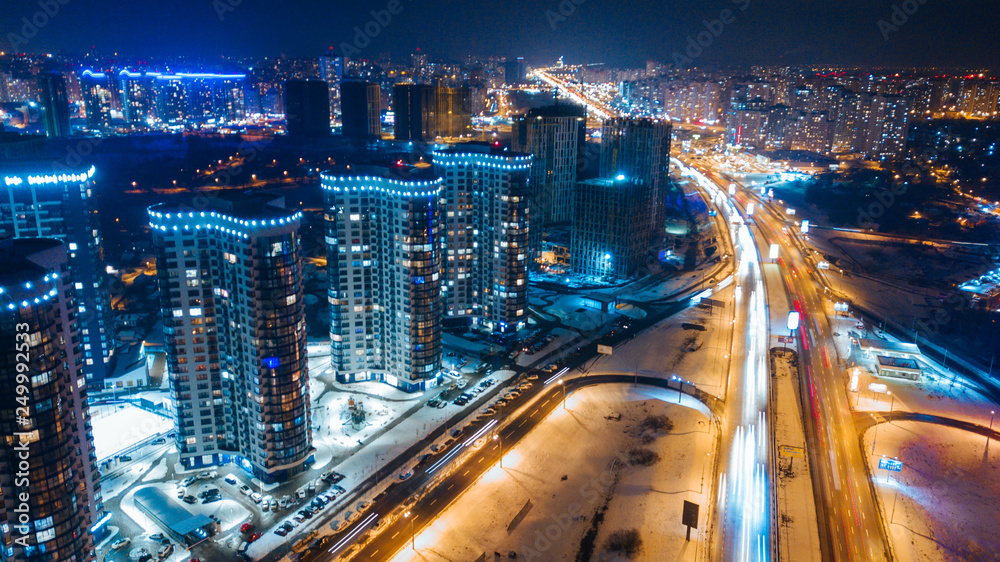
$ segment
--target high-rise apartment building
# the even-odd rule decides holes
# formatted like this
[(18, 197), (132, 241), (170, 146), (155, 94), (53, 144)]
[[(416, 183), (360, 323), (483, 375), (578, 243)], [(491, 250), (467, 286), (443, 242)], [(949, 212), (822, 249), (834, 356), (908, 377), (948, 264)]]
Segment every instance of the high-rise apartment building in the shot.
[(516, 57), (506, 61), (504, 67), (504, 73), (505, 83), (509, 86), (521, 85), (527, 82), (527, 66), (524, 57)]
[(65, 80), (61, 74), (54, 72), (44, 73), (39, 76), (40, 96), (40, 101), (43, 108), (43, 118), (46, 135), (51, 138), (68, 137), (71, 133), (69, 113), (69, 103)]
[(527, 318), (529, 214), (528, 209), (530, 155), (509, 152), (498, 146), (475, 142), (435, 149), (433, 160), (436, 172), (444, 181), (441, 209), (442, 225), (441, 245), (444, 309), (448, 318), (467, 317), (497, 332), (513, 331), (524, 327)]
[(315, 80), (286, 80), (284, 90), (284, 104), (288, 135), (293, 138), (309, 139), (330, 136), (329, 92), (326, 82)]
[(512, 150), (533, 155), (530, 177), (530, 192), (529, 201), (532, 224), (529, 234), (529, 250), (533, 261), (537, 258), (544, 232), (551, 225), (570, 222), (572, 218), (573, 190), (577, 179), (577, 171), (584, 164), (582, 156), (585, 145), (585, 108), (574, 104), (558, 104), (531, 110), (515, 119), (513, 124)]
[(261, 194), (249, 194), (234, 200), (210, 199), (195, 200), (192, 205), (157, 205), (149, 208), (167, 352), (167, 371), (176, 406), (177, 444), (182, 465), (188, 468), (233, 463), (265, 481), (281, 480), (301, 472), (312, 455), (301, 244), (299, 235), (301, 214), (284, 209), (281, 200)]
[(381, 138), (381, 92), (379, 84), (353, 80), (344, 80), (341, 85), (342, 106), (343, 110), (342, 121), (342, 134), (347, 137), (361, 139), (374, 139)]
[(79, 562), (95, 560), (93, 539), (107, 519), (102, 517), (103, 507), (89, 414), (76, 321), (76, 306), (66, 245), (52, 238), (21, 238), (0, 240), (0, 373), (0, 402), (6, 415), (0, 417), (5, 442), (0, 459), (0, 562), (75, 560)]
[(868, 158), (876, 160), (884, 160), (902, 157), (905, 151), (910, 121), (910, 99), (901, 95), (883, 94), (877, 94), (871, 98), (871, 108), (868, 118), (868, 125), (862, 150), (863, 154)]
[(651, 191), (652, 199), (648, 210), (654, 237), (662, 234), (666, 211), (666, 201), (669, 183), (669, 165), (672, 127), (669, 121), (648, 119), (608, 119), (602, 125), (600, 177), (612, 177), (620, 175), (642, 181)]
[(613, 178), (599, 178), (579, 182), (575, 191), (574, 217), (571, 241), (571, 264), (577, 273), (600, 278), (625, 279), (632, 276), (644, 263), (652, 231), (649, 210), (652, 199), (652, 190), (643, 180), (619, 175)]
[(422, 176), (417, 169), (398, 167), (353, 166), (320, 175), (326, 203), (326, 237), (329, 284), (331, 363), (338, 381), (346, 383), (369, 380), (377, 380), (409, 392), (425, 390), (434, 386), (440, 374), (442, 333), (441, 260), (439, 241), (439, 206), (443, 182), (435, 176)]
[(471, 120), (471, 97), (469, 87), (449, 88), (438, 85), (420, 84), (396, 84), (393, 89), (393, 108), (395, 116), (395, 140), (432, 142), (439, 137), (451, 138), (468, 137), (472, 135)]
[(115, 347), (107, 278), (104, 269), (103, 243), (94, 189), (96, 169), (91, 165), (69, 166), (61, 163), (54, 167), (52, 162), (41, 159), (41, 153), (31, 158), (1, 161), (3, 180), (0, 199), (0, 237), (50, 237), (65, 241), (74, 278), (73, 291), (79, 329), (83, 367), (88, 385), (92, 389), (102, 388), (104, 379), (113, 371)]
[(87, 127), (92, 130), (102, 130), (111, 128), (111, 113), (114, 106), (114, 94), (108, 73), (102, 72), (96, 72), (90, 69), (82, 71), (80, 79), (86, 114)]
[(331, 51), (325, 55), (320, 57), (319, 63), (320, 73), (320, 77), (328, 86), (330, 114), (331, 118), (336, 121), (340, 118), (342, 112), (341, 103), (341, 82), (345, 76), (346, 62), (345, 57), (337, 56)]

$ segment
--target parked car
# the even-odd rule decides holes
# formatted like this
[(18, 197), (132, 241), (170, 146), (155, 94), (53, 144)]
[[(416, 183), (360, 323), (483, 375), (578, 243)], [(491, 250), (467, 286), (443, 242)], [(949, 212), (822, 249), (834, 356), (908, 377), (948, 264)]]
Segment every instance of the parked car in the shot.
[(286, 536), (289, 532), (288, 530), (287, 530), (283, 527), (279, 527), (274, 530), (275, 534), (282, 537)]
[(442, 409), (446, 407), (447, 406), (447, 402), (445, 401), (441, 401), (443, 402), (439, 402), (436, 407), (439, 409)]
[(198, 480), (198, 478), (194, 476), (190, 476), (181, 481), (181, 485), (184, 487), (188, 487), (194, 483)]
[(185, 503), (192, 504), (193, 504), (197, 503), (197, 499), (195, 496), (191, 495), (187, 495), (182, 498), (182, 499)]
[(126, 547), (131, 544), (131, 539), (127, 537), (114, 541), (111, 545), (112, 550), (118, 550)]
[(152, 446), (153, 445), (162, 445), (166, 443), (166, 440), (163, 438), (158, 438), (151, 441)]
[(228, 483), (233, 485), (237, 485), (240, 481), (236, 476), (232, 474), (229, 474), (224, 477), (224, 480)]
[(253, 493), (251, 488), (247, 485), (244, 485), (240, 486), (239, 491), (244, 495), (250, 496)]
[(181, 487), (180, 486), (177, 490), (177, 497), (179, 498), (183, 498), (186, 494), (187, 496), (187, 488)]
[(157, 552), (157, 556), (160, 560), (166, 558), (172, 554), (174, 550), (174, 547), (172, 543), (167, 543), (160, 547)]
[(262, 536), (262, 533), (258, 532), (254, 532), (248, 537), (247, 542), (253, 542), (258, 539)]
[(132, 457), (128, 455), (122, 455), (117, 458), (121, 462), (127, 462), (132, 461)]
[(202, 503), (205, 504), (217, 502), (222, 500), (222, 497), (219, 495), (212, 495), (206, 497), (202, 499)]
[(435, 408), (440, 402), (436, 399), (432, 399), (428, 401), (426, 405), (429, 407)]
[(528, 380), (533, 381), (538, 379), (539, 378), (537, 374), (529, 374), (527, 378)]
[(300, 489), (297, 491), (297, 495), (299, 499), (304, 499), (306, 496), (306, 489), (302, 488), (304, 489)]
[(240, 532), (243, 533), (252, 532), (255, 527), (256, 526), (252, 523), (248, 522), (247, 523), (243, 523), (240, 527)]
[(404, 473), (400, 473), (399, 475), (399, 479), (400, 481), (404, 481), (411, 477), (413, 475), (413, 471), (411, 470)]
[(260, 503), (262, 500), (262, 496), (261, 494), (257, 492), (253, 492), (250, 496), (251, 499), (256, 503)]
[(149, 540), (155, 540), (153, 541), (162, 542), (170, 540), (162, 533), (156, 533), (149, 536)]
[(221, 492), (219, 490), (215, 488), (211, 488), (203, 491), (199, 493), (198, 497), (203, 498), (210, 496), (217, 495)]
[(300, 512), (293, 516), (294, 520), (300, 523), (304, 522), (307, 518)]

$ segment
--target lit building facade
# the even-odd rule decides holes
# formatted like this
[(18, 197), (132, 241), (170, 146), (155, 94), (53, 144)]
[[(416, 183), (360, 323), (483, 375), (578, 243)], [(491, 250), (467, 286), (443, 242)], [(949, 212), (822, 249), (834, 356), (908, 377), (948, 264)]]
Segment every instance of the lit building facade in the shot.
[(157, 205), (149, 209), (167, 351), (167, 370), (176, 405), (177, 444), (181, 463), (188, 468), (233, 463), (265, 481), (283, 480), (304, 470), (312, 454), (301, 245), (299, 233), (301, 214), (283, 209), (280, 201), (263, 195), (247, 195), (237, 200), (206, 199), (189, 206)]
[(103, 243), (94, 189), (96, 168), (59, 166), (63, 171), (53, 174), (53, 163), (48, 161), (24, 159), (3, 162), (4, 172), (0, 200), (0, 237), (51, 237), (66, 242), (74, 280), (73, 289), (81, 346), (81, 355), (88, 385), (91, 389), (103, 388), (104, 378), (113, 371), (115, 350), (112, 313), (109, 301), (108, 281), (104, 269)]
[(475, 323), (481, 322), (494, 331), (505, 332), (523, 328), (527, 319), (529, 210), (528, 203), (531, 155), (507, 152), (501, 148), (484, 143), (465, 143), (435, 150), (433, 160), (437, 174), (444, 180), (441, 208), (442, 224), (441, 240), (444, 307), (447, 317), (471, 317)]
[(649, 209), (652, 199), (652, 190), (644, 181), (619, 175), (614, 178), (599, 178), (579, 182), (575, 191), (574, 219), (571, 240), (571, 263), (576, 273), (599, 278), (626, 279), (632, 276), (645, 261), (652, 230)]
[(70, 266), (65, 244), (52, 238), (20, 238), (0, 241), (0, 347), (0, 401), (6, 414), (0, 421), (6, 443), (0, 455), (0, 561), (95, 561), (94, 538), (103, 536), (104, 514), (80, 353)]
[(331, 322), (331, 365), (339, 382), (377, 380), (409, 392), (425, 390), (434, 386), (440, 374), (442, 333), (441, 258), (439, 243), (439, 203), (442, 192), (442, 180), (432, 178), (417, 178), (415, 169), (373, 166), (352, 166), (350, 170), (334, 170), (321, 175), (326, 211), (326, 234)]
[(666, 211), (666, 201), (669, 182), (669, 165), (672, 127), (669, 121), (648, 119), (610, 119), (605, 121), (602, 127), (600, 177), (612, 177), (621, 174), (627, 177), (642, 181), (651, 191), (652, 200), (648, 209), (654, 236), (662, 234)]
[(573, 214), (573, 192), (577, 177), (577, 172), (583, 160), (582, 156), (585, 142), (585, 108), (572, 104), (560, 104), (529, 110), (525, 115), (515, 118), (512, 128), (512, 150), (533, 155), (532, 167), (530, 175), (531, 193), (529, 200), (532, 227), (529, 233), (529, 250), (532, 260), (538, 257), (545, 228), (555, 224), (571, 222)]

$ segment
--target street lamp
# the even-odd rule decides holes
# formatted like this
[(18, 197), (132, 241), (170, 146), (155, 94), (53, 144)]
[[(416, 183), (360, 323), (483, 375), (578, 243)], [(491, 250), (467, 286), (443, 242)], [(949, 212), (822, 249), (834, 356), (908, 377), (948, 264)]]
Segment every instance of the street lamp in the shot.
[(415, 553), (415, 542), (414, 521), (415, 517), (411, 517), (411, 512), (407, 510), (404, 514), (405, 518), (409, 519), (411, 526), (411, 546)]
[(498, 441), (499, 449), (499, 465), (502, 470), (502, 464), (503, 453), (502, 444), (502, 440), (498, 433), (493, 435), (493, 440)]
[(566, 387), (563, 380), (559, 378), (558, 383), (562, 388), (563, 392), (563, 405), (564, 411), (566, 408)]
[(890, 416), (892, 412), (893, 411), (894, 401), (895, 396), (893, 395), (891, 391), (887, 391), (887, 392), (891, 398), (890, 411)]
[(991, 418), (990, 425), (989, 427), (990, 431), (987, 435), (987, 444), (986, 442), (987, 450), (989, 444), (990, 436), (992, 432), (992, 427), (994, 419), (995, 411), (991, 410)]

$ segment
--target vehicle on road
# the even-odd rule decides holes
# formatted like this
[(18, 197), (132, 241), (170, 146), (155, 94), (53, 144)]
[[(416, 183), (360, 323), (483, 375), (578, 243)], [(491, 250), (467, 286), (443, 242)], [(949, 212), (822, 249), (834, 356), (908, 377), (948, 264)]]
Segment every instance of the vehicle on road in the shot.
[(190, 486), (198, 480), (198, 478), (194, 476), (190, 476), (181, 481), (181, 486), (186, 487)]
[(239, 491), (244, 495), (250, 496), (253, 493), (251, 488), (247, 485), (242, 485), (239, 487)]
[(464, 379), (461, 379), (457, 384), (460, 389), (466, 387), (468, 383), (468, 381)]
[(152, 446), (153, 445), (162, 445), (166, 443), (166, 440), (163, 438), (158, 438), (151, 441)]
[(240, 527), (240, 532), (243, 533), (252, 532), (255, 527), (256, 526), (252, 523), (248, 522), (247, 523), (243, 523)]
[(156, 533), (149, 536), (149, 539), (154, 541), (161, 542), (169, 541), (168, 537), (167, 537), (162, 533)]
[(234, 485), (238, 485), (240, 481), (236, 476), (232, 474), (229, 474), (224, 477), (224, 481), (230, 484)]
[(400, 481), (404, 481), (408, 479), (413, 475), (413, 471), (411, 470), (404, 473), (399, 474), (399, 477), (398, 477)]
[(260, 532), (254, 532), (248, 537), (247, 542), (253, 542), (260, 538), (263, 534)]
[(118, 550), (126, 547), (131, 544), (131, 539), (127, 537), (114, 541), (111, 545), (112, 550)]

